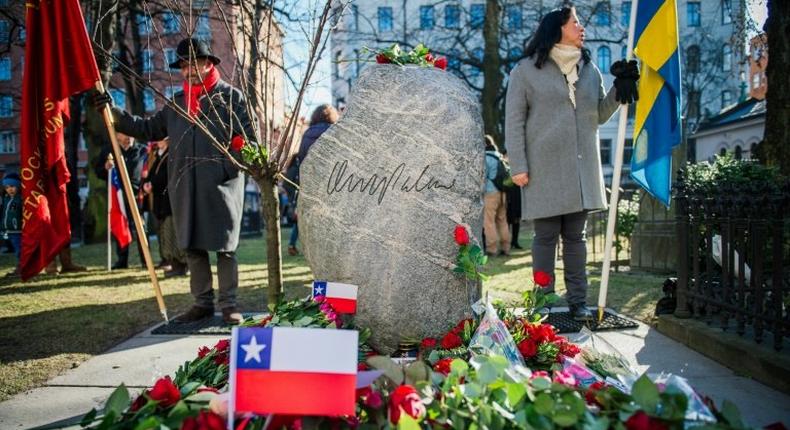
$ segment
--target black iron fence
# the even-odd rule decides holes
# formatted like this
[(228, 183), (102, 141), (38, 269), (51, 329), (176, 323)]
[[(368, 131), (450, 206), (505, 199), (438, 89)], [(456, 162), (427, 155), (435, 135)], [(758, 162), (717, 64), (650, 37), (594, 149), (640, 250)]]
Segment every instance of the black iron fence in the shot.
[(781, 350), (784, 339), (790, 334), (790, 322), (788, 315), (790, 290), (790, 183), (772, 185), (765, 183), (724, 184), (714, 192), (697, 191), (686, 184), (682, 172), (674, 185), (674, 197), (677, 213), (679, 264), (678, 271), (676, 316), (682, 318), (692, 317), (737, 333), (742, 336), (747, 334), (759, 343), (768, 338), (776, 350)]

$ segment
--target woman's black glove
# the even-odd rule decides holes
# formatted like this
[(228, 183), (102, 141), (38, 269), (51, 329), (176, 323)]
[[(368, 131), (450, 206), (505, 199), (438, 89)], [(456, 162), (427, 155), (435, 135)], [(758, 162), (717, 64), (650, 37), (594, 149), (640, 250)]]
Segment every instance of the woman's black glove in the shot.
[(98, 112), (104, 109), (104, 106), (112, 106), (112, 97), (106, 92), (100, 94), (97, 90), (93, 95), (91, 100), (94, 107)]
[(614, 83), (616, 91), (616, 100), (623, 104), (632, 103), (639, 100), (637, 82), (640, 77), (639, 71), (636, 60), (632, 60), (627, 62), (624, 60), (620, 60), (613, 63), (610, 68), (611, 73), (615, 76)]

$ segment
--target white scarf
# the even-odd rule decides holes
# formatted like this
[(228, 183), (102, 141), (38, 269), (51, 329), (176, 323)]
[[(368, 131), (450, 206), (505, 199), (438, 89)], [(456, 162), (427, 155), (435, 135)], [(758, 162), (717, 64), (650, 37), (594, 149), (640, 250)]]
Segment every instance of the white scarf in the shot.
[(566, 79), (569, 91), (569, 97), (574, 108), (576, 108), (575, 93), (575, 84), (578, 80), (578, 64), (582, 56), (582, 50), (574, 46), (558, 44), (553, 47), (549, 53), (549, 57), (557, 64)]

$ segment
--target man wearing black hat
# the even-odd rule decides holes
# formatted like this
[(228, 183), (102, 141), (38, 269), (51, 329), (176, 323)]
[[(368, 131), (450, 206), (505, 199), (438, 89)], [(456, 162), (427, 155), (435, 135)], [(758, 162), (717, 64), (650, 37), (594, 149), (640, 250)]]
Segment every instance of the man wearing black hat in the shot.
[[(176, 319), (184, 322), (195, 321), (212, 316), (214, 312), (214, 296), (208, 251), (217, 253), (218, 303), (225, 321), (230, 324), (238, 323), (241, 319), (236, 300), (238, 281), (238, 268), (235, 252), (238, 245), (244, 197), (244, 178), (228, 158), (213, 145), (212, 139), (227, 147), (234, 156), (240, 156), (238, 148), (255, 140), (255, 118), (248, 115), (245, 99), (240, 90), (221, 80), (217, 65), (221, 60), (213, 55), (205, 42), (195, 39), (186, 39), (179, 43), (177, 50), (178, 59), (169, 66), (179, 68), (184, 79), (182, 92), (174, 93), (173, 102), (179, 109), (168, 103), (151, 118), (143, 119), (116, 108), (112, 109), (117, 131), (145, 141), (156, 141), (169, 138), (168, 189), (179, 248), (186, 249), (191, 291), (195, 299), (194, 307)], [(94, 103), (98, 109), (111, 102), (107, 93), (95, 96)]]

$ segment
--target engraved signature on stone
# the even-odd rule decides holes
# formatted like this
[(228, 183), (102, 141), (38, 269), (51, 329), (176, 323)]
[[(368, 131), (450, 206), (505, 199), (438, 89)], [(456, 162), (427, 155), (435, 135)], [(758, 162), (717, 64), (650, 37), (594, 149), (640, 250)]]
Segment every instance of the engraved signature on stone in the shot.
[(455, 179), (449, 184), (444, 183), (429, 174), (430, 164), (423, 167), (416, 179), (406, 172), (406, 163), (400, 163), (391, 174), (374, 174), (369, 177), (362, 176), (358, 173), (348, 172), (348, 159), (335, 163), (327, 183), (327, 191), (328, 195), (345, 191), (349, 193), (357, 192), (366, 193), (371, 196), (378, 195), (377, 202), (380, 206), (389, 190), (398, 190), (405, 193), (416, 192), (422, 192), (433, 189), (442, 189), (449, 190), (455, 186)]

